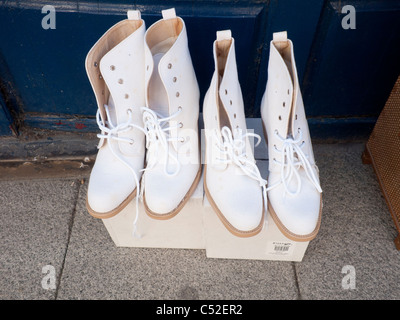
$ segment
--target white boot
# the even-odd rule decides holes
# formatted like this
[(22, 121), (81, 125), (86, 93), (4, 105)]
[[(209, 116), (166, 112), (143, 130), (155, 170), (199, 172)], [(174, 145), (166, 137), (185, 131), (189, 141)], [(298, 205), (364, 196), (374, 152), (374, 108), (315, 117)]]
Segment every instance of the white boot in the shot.
[(185, 24), (182, 18), (176, 16), (174, 8), (162, 11), (163, 18), (152, 25), (145, 34), (145, 63), (146, 67), (145, 78), (146, 107), (142, 109), (144, 126), (147, 131), (146, 138), (147, 153), (146, 158), (147, 163), (143, 178), (143, 200), (146, 213), (151, 217), (157, 219), (169, 219), (176, 215), (186, 203), (194, 191), (201, 177), (201, 169), (198, 128), (199, 104), (199, 89), (188, 47), (188, 42)]
[(207, 197), (214, 210), (229, 231), (233, 234), (240, 237), (247, 237), (254, 236), (262, 230), (264, 219), (264, 202), (266, 195), (266, 181), (262, 178), (256, 165), (249, 137), (260, 137), (247, 131), (242, 94), (238, 78), (235, 54), (235, 44), (230, 30), (217, 31), (217, 39), (213, 45), (215, 69), (209, 89), (206, 94), (204, 101), (203, 112), (206, 142), (206, 159), (204, 173), (204, 186)]
[(136, 196), (144, 164), (145, 146), (145, 137), (142, 125), (141, 107), (145, 105), (144, 90), (144, 44), (145, 22), (141, 19), (139, 11), (128, 11), (128, 18), (111, 27), (96, 43), (89, 52), (86, 59), (86, 70), (98, 104), (97, 121), (102, 133), (98, 135), (100, 139), (96, 160), (90, 176), (87, 197), (87, 208), (90, 214), (97, 218), (108, 218), (117, 214)]
[(283, 234), (294, 241), (308, 241), (314, 238), (318, 232), (320, 225), (322, 205), (322, 192), (319, 180), (319, 173), (314, 158), (311, 140), (298, 80), (292, 42), (287, 37), (286, 32), (274, 33), (270, 46), (270, 53), (268, 71), (268, 79), (266, 89), (261, 106), (261, 114), (266, 138), (268, 142), (269, 162), (268, 191), (268, 210)]

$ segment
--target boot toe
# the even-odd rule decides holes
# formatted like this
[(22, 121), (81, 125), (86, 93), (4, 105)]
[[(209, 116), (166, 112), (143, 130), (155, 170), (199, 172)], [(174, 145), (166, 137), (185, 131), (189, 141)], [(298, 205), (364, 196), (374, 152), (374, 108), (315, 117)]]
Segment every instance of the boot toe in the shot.
[(260, 224), (263, 217), (263, 209), (262, 204), (260, 199), (256, 200), (250, 199), (246, 199), (246, 201), (241, 200), (231, 201), (231, 206), (227, 206), (222, 209), (222, 213), (232, 226), (236, 229), (243, 232), (248, 232), (253, 230), (257, 228)]
[(95, 179), (91, 179), (89, 183), (88, 191), (87, 196), (87, 203), (90, 209), (94, 212), (99, 215), (104, 214), (104, 215), (109, 214), (113, 211), (118, 210), (121, 205), (135, 192), (136, 186), (133, 182), (120, 183), (111, 183), (105, 179), (100, 183)]
[[(122, 203), (123, 204), (132, 197), (137, 187), (136, 182), (130, 169), (126, 166), (118, 161), (110, 161), (108, 153), (100, 150), (90, 176), (87, 194), (87, 201), (89, 212), (93, 215), (102, 217), (102, 215), (106, 217), (118, 213), (119, 209), (123, 209)], [(138, 181), (141, 177), (141, 174), (139, 170), (140, 166), (135, 169)]]
[(153, 213), (159, 215), (168, 215), (177, 212), (181, 204), (188, 196), (189, 191), (193, 191), (192, 186), (196, 179), (199, 168), (199, 165), (186, 165), (181, 167), (181, 170), (177, 176), (168, 176), (159, 170), (150, 171), (145, 173), (144, 197), (147, 208)]
[(229, 223), (231, 225), (240, 232), (248, 232), (257, 229), (262, 221), (264, 213), (263, 199), (261, 189), (254, 181), (250, 181), (243, 179), (242, 184), (233, 184), (229, 187), (221, 189), (217, 192), (212, 192), (214, 201), (220, 212)]
[(278, 188), (269, 192), (268, 195), (269, 202), (280, 223), (293, 234), (299, 236), (306, 236), (312, 234), (318, 226), (321, 208), (321, 194), (315, 190), (302, 191), (299, 195), (293, 196), (286, 194), (284, 190), (279, 190), (284, 188), (282, 188)]

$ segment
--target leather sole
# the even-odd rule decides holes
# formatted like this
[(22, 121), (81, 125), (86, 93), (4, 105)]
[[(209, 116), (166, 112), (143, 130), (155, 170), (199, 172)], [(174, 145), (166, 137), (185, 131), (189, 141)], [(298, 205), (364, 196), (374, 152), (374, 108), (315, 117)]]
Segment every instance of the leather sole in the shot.
[(194, 192), (201, 178), (202, 168), (201, 164), (198, 171), (198, 172), (190, 188), (186, 194), (177, 207), (173, 210), (167, 213), (163, 214), (157, 213), (152, 211), (147, 205), (145, 196), (145, 192), (143, 192), (143, 200), (145, 211), (147, 215), (154, 219), (161, 220), (165, 220), (170, 219), (177, 215), (181, 210), (190, 198)]
[[(268, 211), (271, 215), (271, 216), (281, 233), (287, 237), (288, 239), (299, 242), (304, 242), (309, 241), (315, 238), (319, 231), (320, 225), (321, 225), (322, 207), (322, 195), (320, 195), (320, 208), (318, 220), (316, 227), (312, 232), (306, 235), (299, 235), (292, 232), (288, 229), (285, 226), (280, 220), (278, 217), (269, 200), (268, 201)], [(262, 122), (263, 133), (267, 144), (268, 144), (268, 137), (267, 135), (265, 126), (263, 120)]]
[(88, 197), (86, 197), (86, 206), (89, 213), (91, 215), (96, 218), (103, 219), (105, 219), (110, 218), (116, 215), (120, 212), (136, 197), (137, 189), (136, 187), (133, 191), (119, 206), (112, 210), (107, 212), (101, 213), (103, 212), (97, 212), (91, 208), (88, 202)]
[(213, 209), (216, 213), (218, 217), (224, 225), (229, 232), (238, 237), (251, 237), (257, 235), (263, 228), (265, 216), (264, 211), (265, 213), (264, 202), (263, 203), (263, 213), (262, 218), (259, 225), (255, 228), (251, 230), (246, 231), (240, 230), (235, 227), (230, 223), (219, 209), (212, 197), (207, 187), (206, 180), (206, 164), (204, 164), (204, 172), (203, 181), (205, 193), (210, 204)]

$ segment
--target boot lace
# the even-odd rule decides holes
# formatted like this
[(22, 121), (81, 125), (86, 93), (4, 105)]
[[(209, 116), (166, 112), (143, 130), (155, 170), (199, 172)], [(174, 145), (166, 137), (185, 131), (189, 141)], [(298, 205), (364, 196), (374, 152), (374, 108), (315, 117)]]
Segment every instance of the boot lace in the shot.
[[(267, 188), (268, 191), (283, 183), (286, 192), (294, 197), (300, 193), (302, 184), (299, 169), (303, 167), (308, 178), (315, 187), (319, 193), (323, 193), (318, 179), (314, 172), (308, 156), (303, 152), (302, 147), (306, 144), (302, 140), (302, 130), (299, 128), (295, 137), (291, 137), (285, 138), (279, 135), (277, 130), (274, 131), (274, 135), (282, 142), (282, 149), (280, 150), (274, 145), (275, 150), (279, 152), (281, 156), (280, 161), (274, 158), (273, 161), (280, 165), (280, 174), (281, 178), (279, 182)], [(297, 187), (295, 191), (290, 190), (289, 185), (292, 179), (295, 179), (297, 183)]]
[[(96, 116), (96, 120), (99, 127), (102, 132), (101, 134), (97, 134), (97, 137), (101, 139), (120, 141), (127, 143), (132, 144), (135, 142), (133, 140), (127, 137), (120, 137), (119, 134), (127, 132), (135, 128), (144, 132), (143, 128), (134, 124), (133, 121), (133, 114), (132, 109), (127, 109), (128, 117), (127, 122), (116, 125), (111, 121), (109, 106), (104, 104), (104, 108), (107, 116), (107, 120), (103, 121), (100, 115), (100, 110), (98, 109)], [(136, 209), (136, 216), (133, 223), (133, 236), (139, 238), (141, 237), (137, 233), (137, 224), (139, 212), (139, 205), (140, 183), (137, 174), (127, 161), (122, 158), (114, 149), (112, 146), (112, 143), (107, 143), (108, 146), (114, 156), (125, 165), (127, 166), (132, 173), (136, 184), (137, 190), (135, 203)]]
[[(181, 168), (181, 164), (177, 157), (170, 151), (170, 141), (179, 141), (183, 142), (185, 138), (173, 137), (170, 135), (170, 131), (182, 127), (182, 122), (175, 126), (169, 126), (169, 121), (177, 116), (181, 112), (181, 108), (171, 116), (165, 117), (146, 107), (142, 107), (143, 115), (143, 120), (146, 137), (146, 148), (152, 147), (156, 156), (150, 157), (149, 162), (145, 170), (151, 170), (157, 163), (159, 159), (158, 155), (160, 148), (164, 149), (164, 158), (163, 162), (164, 166), (164, 173), (169, 176), (174, 176), (178, 174)], [(172, 172), (168, 171), (168, 165), (171, 158), (176, 165), (176, 169)]]
[(239, 168), (245, 175), (258, 182), (263, 192), (263, 198), (264, 206), (266, 209), (267, 193), (267, 180), (263, 179), (255, 162), (248, 159), (245, 146), (247, 137), (254, 137), (258, 140), (254, 147), (257, 147), (261, 141), (260, 135), (249, 132), (243, 134), (243, 130), (239, 129), (236, 129), (232, 132), (230, 128), (224, 126), (221, 130), (221, 140), (218, 136), (216, 131), (214, 131), (214, 141), (216, 141), (216, 145), (222, 157), (220, 158), (215, 158), (216, 163), (227, 164), (233, 164)]

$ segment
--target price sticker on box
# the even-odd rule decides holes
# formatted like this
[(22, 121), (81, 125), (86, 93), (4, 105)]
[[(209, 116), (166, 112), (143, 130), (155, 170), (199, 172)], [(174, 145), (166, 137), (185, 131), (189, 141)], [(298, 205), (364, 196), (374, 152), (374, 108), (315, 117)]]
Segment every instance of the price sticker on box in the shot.
[(295, 247), (295, 243), (294, 242), (286, 241), (269, 241), (267, 244), (267, 254), (282, 255), (286, 255), (284, 256), (291, 255), (294, 251)]

